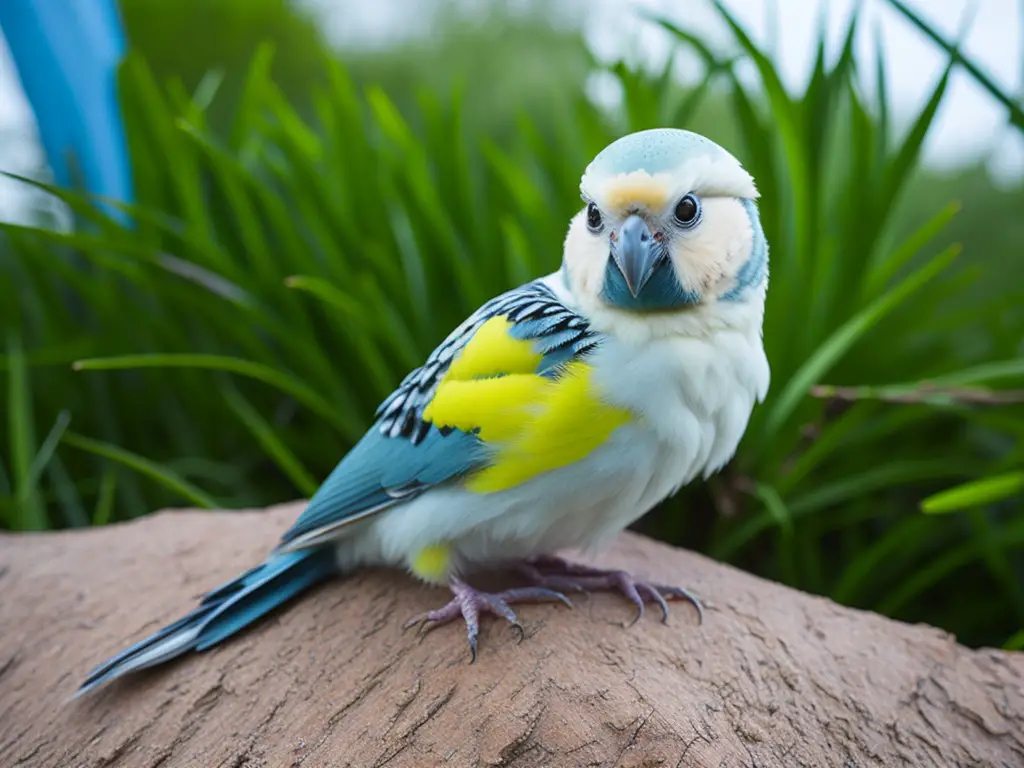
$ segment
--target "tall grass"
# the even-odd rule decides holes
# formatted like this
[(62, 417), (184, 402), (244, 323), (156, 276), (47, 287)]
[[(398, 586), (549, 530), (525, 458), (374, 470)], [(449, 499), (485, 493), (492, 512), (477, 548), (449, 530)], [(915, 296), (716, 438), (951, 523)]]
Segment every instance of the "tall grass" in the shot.
[[(736, 50), (721, 56), (686, 30), (658, 22), (704, 64), (707, 79), (695, 89), (679, 89), (669, 70), (651, 73), (620, 63), (608, 69), (625, 93), (623, 110), (603, 111), (579, 94), (568, 94), (542, 122), (521, 114), (511, 139), (467, 131), (462, 101), (421, 91), (415, 112), (401, 111), (379, 87), (357, 88), (339, 61), (324, 61), (326, 86), (314, 90), (315, 120), (300, 118), (269, 76), (272, 52), (264, 47), (254, 59), (228, 135), (209, 130), (207, 112), (216, 96), (214, 80), (191, 92), (158, 83), (137, 54), (125, 62), (122, 91), (139, 204), (126, 207), (135, 225), (122, 228), (75, 192), (43, 187), (70, 206), (80, 224), (72, 231), (3, 225), (1, 311), (10, 332), (4, 358), (8, 447), (0, 480), (0, 520), (11, 529), (36, 529), (120, 521), (172, 503), (235, 508), (308, 495), (369, 424), (376, 405), (468, 312), (502, 289), (556, 268), (568, 219), (579, 208), (578, 177), (592, 155), (623, 132), (661, 125), (689, 126), (711, 98), (725, 98), (739, 140), (730, 147), (759, 181), (763, 223), (771, 245), (771, 284), (764, 332), (774, 378), (769, 400), (757, 410), (735, 462), (709, 485), (686, 489), (640, 523), (642, 530), (842, 602), (949, 628), (968, 642), (1003, 643), (1024, 624), (1024, 521), (1011, 497), (983, 496), (965, 515), (920, 514), (920, 500), (962, 482), (1013, 475), (1024, 463), (1024, 415), (985, 404), (1024, 378), (1019, 329), (1005, 328), (1003, 312), (1021, 297), (1012, 284), (976, 298), (966, 290), (987, 262), (942, 236), (959, 203), (950, 199), (906, 239), (893, 236), (902, 196), (961, 54), (950, 45), (948, 66), (910, 127), (896, 135), (887, 112), (884, 68), (859, 73), (852, 54), (859, 30), (854, 19), (838, 57), (827, 57), (823, 41), (803, 92), (787, 92), (774, 65), (722, 7)], [(736, 73), (751, 61), (761, 82), (752, 90)], [(876, 80), (876, 98), (868, 102), (859, 83), (869, 76)]]

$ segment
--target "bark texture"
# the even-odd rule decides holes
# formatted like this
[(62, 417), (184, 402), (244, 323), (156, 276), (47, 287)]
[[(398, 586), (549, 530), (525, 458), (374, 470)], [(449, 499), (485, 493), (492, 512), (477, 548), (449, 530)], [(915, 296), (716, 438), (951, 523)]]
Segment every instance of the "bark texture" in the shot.
[(0, 537), (0, 766), (104, 766), (338, 766), (837, 766), (1024, 766), (1024, 655), (962, 648), (946, 633), (844, 608), (635, 535), (625, 535), (600, 560), (659, 581), (690, 586), (707, 601), (706, 622), (698, 627), (691, 607), (677, 602), (667, 627), (655, 609), (629, 630), (630, 606), (614, 594), (575, 599), (575, 611), (556, 605), (519, 606), (527, 637), (520, 643), (503, 622), (484, 620), (478, 662), (470, 666), (462, 625), (448, 625), (425, 634), (400, 629), (407, 617), (448, 600), (447, 592), (420, 586), (400, 572), (370, 571), (325, 584), (225, 645), (68, 701), (90, 667), (192, 608), (194, 597), (258, 561), (300, 510), (290, 505), (252, 513), (165, 512), (132, 523), (79, 532)]

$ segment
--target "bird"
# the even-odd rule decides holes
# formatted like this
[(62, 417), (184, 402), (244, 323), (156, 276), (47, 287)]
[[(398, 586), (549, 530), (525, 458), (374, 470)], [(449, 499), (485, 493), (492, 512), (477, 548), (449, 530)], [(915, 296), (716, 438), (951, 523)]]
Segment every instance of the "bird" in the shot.
[[(635, 624), (648, 604), (657, 605), (666, 621), (669, 599), (689, 600), (703, 620), (702, 601), (684, 587), (649, 583), (626, 572), (575, 563), (558, 554), (569, 549), (599, 553), (623, 530), (681, 488), (720, 471), (735, 455), (754, 408), (766, 398), (771, 374), (762, 339), (768, 280), (768, 246), (760, 220), (755, 181), (731, 152), (705, 136), (681, 128), (661, 127), (625, 133), (604, 146), (582, 171), (579, 188), (583, 204), (569, 221), (559, 268), (485, 301), (443, 340), (380, 404), (365, 435), (344, 455), (260, 564), (202, 596), (194, 610), (91, 670), (75, 696), (129, 673), (212, 648), (322, 580), (370, 566), (400, 567), (425, 584), (448, 587), (450, 601), (407, 620), (405, 627), (431, 628), (462, 620), (473, 662), (477, 659), (480, 616), (490, 614), (524, 634), (512, 605), (534, 602), (572, 603), (565, 592), (617, 591), (634, 606)], [(471, 586), (472, 577), (495, 568), (512, 569), (525, 583), (492, 593)]]

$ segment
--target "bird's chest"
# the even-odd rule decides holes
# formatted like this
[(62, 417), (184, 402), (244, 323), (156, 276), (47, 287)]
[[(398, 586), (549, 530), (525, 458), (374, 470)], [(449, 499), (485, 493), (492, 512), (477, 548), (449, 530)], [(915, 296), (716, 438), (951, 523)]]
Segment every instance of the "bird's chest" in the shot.
[(593, 364), (599, 373), (594, 383), (606, 400), (631, 411), (636, 416), (623, 438), (637, 447), (637, 454), (650, 457), (651, 495), (659, 495), (654, 503), (700, 475), (706, 476), (719, 469), (732, 457), (746, 428), (752, 408), (767, 388), (768, 366), (759, 339), (725, 332), (712, 339), (665, 339), (634, 348), (618, 342), (602, 348)]
[(561, 548), (598, 548), (679, 488), (699, 476), (712, 473), (731, 458), (744, 431), (755, 399), (766, 385), (767, 365), (751, 345), (726, 343), (716, 350), (705, 343), (656, 343), (637, 348), (610, 341), (589, 357), (591, 396), (629, 413), (631, 417), (613, 430), (605, 441), (581, 458), (553, 472), (545, 472), (503, 493), (487, 495), (487, 522), (463, 538), (461, 548), (470, 560), (486, 561), (495, 557), (518, 557)]

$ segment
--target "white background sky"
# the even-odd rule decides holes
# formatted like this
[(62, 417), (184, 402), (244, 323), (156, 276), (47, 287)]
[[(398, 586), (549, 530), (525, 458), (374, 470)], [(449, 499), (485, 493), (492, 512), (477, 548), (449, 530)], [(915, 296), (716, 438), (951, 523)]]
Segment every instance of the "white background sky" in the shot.
[[(943, 55), (881, 0), (725, 0), (758, 41), (773, 40), (788, 85), (800, 85), (813, 56), (812, 43), (823, 13), (833, 48), (838, 45), (852, 9), (863, 5), (859, 54), (874, 67), (874, 29), (881, 29), (894, 111), (905, 115), (920, 107), (944, 66)], [(925, 150), (926, 162), (950, 167), (986, 157), (993, 175), (1007, 183), (1017, 183), (1024, 168), (1024, 140), (1006, 124), (1006, 113), (964, 73), (956, 74)], [(906, 0), (909, 4), (950, 37), (958, 31), (966, 14), (973, 19), (965, 49), (1000, 85), (1021, 97), (1024, 92), (1024, 0)], [(722, 31), (707, 0), (582, 0), (588, 8), (586, 34), (599, 55), (611, 57), (624, 50), (647, 52), (654, 60), (664, 56), (668, 45), (665, 35), (638, 19), (637, 10), (654, 11), (692, 29)], [(417, 17), (415, 0), (392, 0), (368, 3), (345, 0), (303, 0), (319, 12), (330, 37), (335, 39), (384, 40), (401, 34)], [(0, 37), (0, 169), (28, 174), (42, 162), (31, 111), (24, 97), (6, 47)], [(0, 179), (0, 220), (20, 219), (24, 212), (19, 188), (8, 180)], [(773, 9), (778, 11), (776, 29), (770, 30), (767, 23)]]

